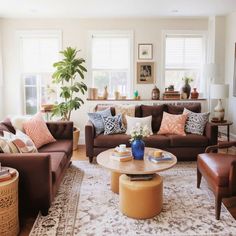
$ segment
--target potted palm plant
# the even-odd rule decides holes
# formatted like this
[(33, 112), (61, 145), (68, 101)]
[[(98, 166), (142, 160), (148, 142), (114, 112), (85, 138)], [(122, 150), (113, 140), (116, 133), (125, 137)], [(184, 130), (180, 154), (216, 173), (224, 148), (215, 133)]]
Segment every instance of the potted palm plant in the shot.
[[(52, 76), (53, 80), (53, 83), (60, 85), (60, 95), (61, 100), (59, 104), (55, 104), (52, 112), (52, 116), (60, 116), (62, 120), (66, 121), (70, 121), (72, 111), (79, 109), (84, 102), (79, 96), (80, 93), (84, 94), (87, 90), (87, 85), (81, 80), (84, 80), (84, 73), (88, 71), (84, 66), (85, 61), (83, 58), (79, 58), (76, 53), (80, 52), (75, 48), (67, 47), (66, 49), (60, 52), (63, 56), (62, 60), (55, 63), (53, 65), (56, 69)], [(80, 132), (78, 128), (74, 127), (73, 150), (77, 149), (79, 137)]]

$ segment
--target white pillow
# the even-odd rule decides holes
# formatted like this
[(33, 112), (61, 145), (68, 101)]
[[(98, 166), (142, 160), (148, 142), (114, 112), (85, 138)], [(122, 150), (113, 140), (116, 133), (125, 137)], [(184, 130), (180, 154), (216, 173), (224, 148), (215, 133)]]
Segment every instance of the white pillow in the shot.
[(137, 117), (131, 117), (126, 115), (127, 125), (127, 127), (126, 134), (130, 135), (131, 131), (136, 125), (138, 123), (143, 126), (145, 126), (146, 125), (150, 131), (150, 135), (152, 135), (153, 134), (152, 129), (152, 116), (144, 117), (141, 118)]
[(16, 131), (17, 129), (24, 132), (23, 123), (27, 121), (32, 117), (30, 116), (14, 116), (10, 118), (11, 120), (11, 122), (13, 126), (15, 129)]

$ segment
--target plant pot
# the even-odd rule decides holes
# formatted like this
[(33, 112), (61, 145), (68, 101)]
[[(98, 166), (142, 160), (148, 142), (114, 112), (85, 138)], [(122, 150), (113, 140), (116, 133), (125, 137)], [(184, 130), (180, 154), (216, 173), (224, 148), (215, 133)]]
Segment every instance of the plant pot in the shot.
[(73, 136), (73, 150), (77, 150), (78, 146), (79, 138), (80, 134), (80, 130), (78, 128), (74, 127)]
[(187, 95), (187, 99), (190, 97), (191, 87), (189, 84), (190, 83), (185, 83), (183, 87), (182, 88), (182, 93), (186, 93)]
[(145, 144), (143, 140), (139, 139), (135, 139), (131, 144), (131, 146), (132, 154), (135, 160), (143, 160), (144, 154)]
[(191, 93), (191, 99), (198, 99), (199, 95), (198, 91), (197, 93), (197, 88), (193, 88), (193, 91)]

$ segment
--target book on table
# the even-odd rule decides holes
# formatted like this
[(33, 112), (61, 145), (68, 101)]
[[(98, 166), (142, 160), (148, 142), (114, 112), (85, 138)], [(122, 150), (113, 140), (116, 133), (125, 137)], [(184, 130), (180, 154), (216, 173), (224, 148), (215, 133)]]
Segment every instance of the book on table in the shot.
[(113, 161), (114, 160), (122, 162), (129, 161), (133, 159), (132, 155), (130, 151), (120, 152), (119, 152), (115, 150), (114, 153), (113, 151), (110, 157)]
[(16, 175), (16, 171), (14, 169), (10, 169), (6, 167), (2, 167), (0, 170), (0, 182), (6, 181), (9, 180)]

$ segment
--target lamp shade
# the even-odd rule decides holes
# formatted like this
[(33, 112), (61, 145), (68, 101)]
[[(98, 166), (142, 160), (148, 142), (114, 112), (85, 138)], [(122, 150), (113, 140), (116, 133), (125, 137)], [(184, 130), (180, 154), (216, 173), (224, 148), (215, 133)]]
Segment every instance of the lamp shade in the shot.
[(212, 99), (223, 99), (228, 97), (229, 93), (229, 85), (227, 84), (211, 84), (210, 93), (211, 100)]

